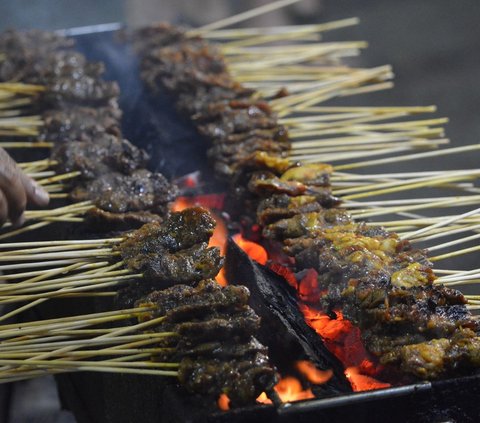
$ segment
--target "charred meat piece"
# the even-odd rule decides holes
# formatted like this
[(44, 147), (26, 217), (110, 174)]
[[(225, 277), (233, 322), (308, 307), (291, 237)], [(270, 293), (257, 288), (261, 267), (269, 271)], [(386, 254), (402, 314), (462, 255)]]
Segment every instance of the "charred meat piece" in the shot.
[(55, 79), (67, 77), (74, 80), (78, 80), (85, 76), (95, 78), (99, 78), (104, 72), (104, 65), (101, 63), (88, 62), (84, 55), (71, 50), (60, 50), (51, 52), (43, 56), (39, 56), (31, 65), (22, 78), (23, 82), (34, 84), (47, 85), (51, 84)]
[(176, 349), (180, 350), (179, 356), (186, 357), (204, 357), (215, 358), (225, 360), (240, 358), (247, 356), (251, 356), (257, 353), (267, 354), (267, 348), (256, 339), (252, 337), (248, 342), (242, 343), (228, 343), (217, 341), (213, 341), (199, 344), (192, 347), (184, 345), (182, 341), (180, 341)]
[(294, 197), (289, 196), (286, 194), (275, 194), (260, 201), (257, 211), (257, 219), (258, 223), (264, 226), (282, 219), (292, 218), (297, 215), (304, 213), (320, 212), (322, 209), (321, 205), (316, 200), (314, 196), (303, 195)]
[(223, 264), (223, 259), (220, 255), (219, 250), (215, 247), (209, 247), (206, 243), (202, 243), (174, 253), (164, 252), (156, 252), (155, 255), (143, 256), (141, 261), (136, 260), (135, 265), (139, 267), (133, 267), (131, 262), (126, 263), (133, 269), (137, 269), (143, 273), (147, 279), (161, 282), (165, 284), (190, 283), (194, 283), (206, 278), (212, 278), (217, 275)]
[(163, 316), (168, 316), (168, 321), (175, 322), (193, 318), (198, 318), (209, 314), (215, 311), (222, 311), (230, 309), (240, 309), (248, 304), (249, 292), (247, 288), (243, 286), (227, 286), (223, 288), (212, 280), (204, 280), (195, 288), (185, 285), (177, 285), (165, 290), (152, 292), (141, 301), (149, 303), (153, 303), (157, 306), (156, 315)]
[(202, 321), (191, 321), (178, 323), (170, 326), (166, 323), (165, 328), (169, 331), (176, 332), (185, 340), (190, 344), (194, 344), (216, 340), (227, 341), (231, 339), (242, 340), (249, 339), (252, 333), (254, 333), (259, 329), (260, 323), (260, 319), (250, 307), (244, 310), (236, 311), (233, 315), (228, 311), (222, 314), (214, 314)]
[(164, 47), (154, 49), (145, 56), (142, 62), (142, 78), (151, 86), (161, 85), (170, 91), (194, 92), (198, 86), (219, 86), (227, 88), (235, 85), (226, 70), (226, 66), (222, 56), (217, 50), (199, 38), (192, 38), (187, 41), (174, 44)]
[(73, 79), (69, 76), (63, 76), (54, 79), (46, 85), (46, 89), (42, 96), (41, 102), (47, 107), (61, 108), (73, 104), (85, 106), (103, 106), (108, 105), (111, 100), (118, 97), (120, 93), (117, 82), (105, 81), (92, 76), (84, 75), (77, 79)]
[(160, 223), (163, 219), (160, 215), (148, 212), (149, 211), (141, 211), (121, 213), (114, 213), (103, 210), (96, 207), (91, 208), (93, 209), (88, 210), (85, 217), (87, 226), (98, 232), (125, 231), (139, 228), (148, 223)]
[(472, 331), (465, 329), (457, 333), (451, 338), (443, 338), (435, 339), (425, 342), (401, 346), (394, 349), (382, 358), (383, 364), (396, 364), (406, 373), (412, 374), (421, 379), (435, 379), (442, 377), (471, 372), (471, 368), (478, 368), (480, 365), (480, 338), (475, 335)]
[(161, 248), (173, 252), (188, 248), (200, 243), (208, 242), (216, 226), (216, 222), (208, 211), (199, 207), (192, 207), (179, 212), (172, 213), (162, 225), (154, 224), (146, 226), (137, 231), (126, 235), (125, 239), (122, 243), (120, 248), (126, 256), (133, 256), (140, 255), (143, 250), (149, 251)]
[(102, 175), (102, 177), (87, 184), (88, 185), (78, 186), (70, 193), (71, 198), (76, 201), (81, 201), (90, 200), (99, 208), (103, 210), (115, 213), (124, 213), (134, 211), (148, 211), (162, 215), (166, 213), (168, 205), (175, 197), (177, 192), (176, 187), (170, 184), (162, 174), (150, 172), (144, 169), (140, 169), (133, 172), (129, 175), (114, 172)]
[(70, 141), (94, 141), (100, 134), (107, 133), (120, 137), (120, 126), (121, 112), (115, 102), (108, 106), (96, 108), (80, 107), (71, 107), (59, 110), (48, 110), (41, 115), (44, 122), (44, 126), (39, 138), (42, 140), (58, 143)]
[(271, 390), (276, 381), (275, 369), (268, 362), (267, 349), (255, 339), (255, 334), (258, 329), (260, 319), (248, 305), (249, 293), (247, 288), (240, 286), (229, 286), (222, 288), (214, 280), (203, 280), (195, 288), (183, 285), (176, 285), (161, 291), (154, 292), (138, 301), (136, 305), (149, 304), (156, 304), (156, 311), (148, 318), (163, 315), (167, 316), (154, 330), (160, 332), (174, 332), (178, 335), (163, 342), (166, 352), (154, 358), (164, 361), (174, 360), (180, 362), (179, 381), (189, 392), (211, 396), (215, 401), (222, 392), (228, 395), (232, 406), (252, 404), (261, 392)]
[(146, 166), (149, 158), (146, 152), (136, 147), (126, 140), (103, 132), (98, 134), (93, 141), (81, 141), (57, 144), (53, 149), (51, 157), (58, 162), (57, 169), (59, 174), (75, 171), (81, 171), (80, 179), (95, 179), (103, 175), (113, 171), (127, 175), (131, 175), (135, 171)]
[[(462, 327), (478, 331), (478, 325), (466, 308), (464, 296), (458, 291), (434, 284), (435, 277), (424, 251), (412, 249), (408, 244), (385, 231), (376, 231), (376, 237), (365, 225), (351, 224), (322, 230), (309, 234), (310, 238), (299, 238), (285, 241), (287, 246), (286, 251), (294, 256), (297, 269), (314, 268), (318, 273), (318, 287), (323, 293), (319, 303), (324, 310), (340, 309), (343, 315), (361, 328), (366, 347), (383, 362), (393, 363), (392, 351), (415, 351), (417, 355), (423, 350), (415, 349), (415, 344), (454, 336)], [(442, 344), (435, 341), (422, 351), (434, 353)], [(418, 376), (412, 367), (401, 365), (403, 370)], [(430, 371), (428, 377), (435, 377), (435, 371)], [(445, 371), (438, 369), (441, 374)]]
[(149, 53), (152, 49), (157, 48), (164, 47), (169, 45), (178, 43), (186, 39), (186, 35), (184, 30), (178, 27), (165, 22), (155, 24), (141, 28), (136, 31), (128, 37), (133, 44), (135, 49), (142, 55)]
[(182, 92), (176, 93), (176, 107), (179, 112), (188, 116), (199, 115), (212, 102), (228, 102), (232, 100), (248, 101), (254, 92), (253, 90), (244, 87), (239, 84), (235, 84), (229, 87), (215, 86), (200, 86), (195, 88), (195, 91), (187, 92)]
[[(280, 241), (290, 238), (313, 237), (318, 232), (324, 229), (331, 228), (340, 224), (344, 224), (349, 223), (350, 217), (347, 212), (341, 209), (324, 209), (323, 211), (316, 201), (312, 201), (308, 202), (308, 200), (315, 197), (305, 196), (300, 196), (296, 197), (289, 197), (289, 203), (294, 206), (289, 209), (278, 208), (271, 211), (267, 209), (260, 212), (261, 219), (258, 221), (264, 221), (269, 218), (279, 216), (283, 213), (284, 215), (299, 210), (304, 210), (304, 212), (295, 214), (291, 217), (279, 220), (266, 226), (263, 231), (263, 236), (269, 239)], [(309, 208), (319, 211), (308, 212)], [(300, 203), (304, 198), (307, 203), (303, 204)], [(299, 199), (297, 203), (293, 201)], [(301, 205), (296, 207), (296, 203)]]
[(73, 40), (68, 39), (53, 32), (34, 30), (24, 31), (6, 30), (0, 34), (0, 52), (8, 57), (8, 60), (4, 60), (0, 61), (0, 81), (23, 81), (25, 76), (30, 72), (33, 65), (46, 56), (50, 55), (58, 49), (70, 47), (73, 45)]
[(213, 231), (214, 222), (210, 215), (204, 209), (192, 208), (172, 215), (164, 224), (149, 224), (127, 236), (125, 240), (118, 247), (123, 259), (128, 267), (136, 272), (143, 272), (147, 279), (161, 282), (165, 284), (180, 283), (191, 283), (216, 276), (222, 265), (223, 261), (217, 248), (209, 248), (207, 242)]
[(339, 204), (339, 200), (331, 194), (331, 190), (330, 186), (321, 186), (307, 185), (299, 181), (293, 180), (285, 180), (280, 177), (276, 176), (272, 173), (263, 171), (254, 173), (248, 183), (248, 190), (261, 198), (268, 197), (272, 195), (277, 195), (286, 194), (293, 197), (307, 195), (314, 196), (321, 206), (324, 207), (329, 208)]
[(272, 389), (276, 382), (276, 377), (273, 368), (269, 365), (267, 356), (257, 352), (253, 357), (243, 360), (229, 360), (226, 362), (215, 359), (207, 360), (186, 358), (180, 363), (179, 374), (179, 380), (189, 392), (196, 393), (218, 395), (223, 392), (229, 397), (231, 406), (236, 407), (254, 403), (256, 399), (261, 392), (268, 391)]

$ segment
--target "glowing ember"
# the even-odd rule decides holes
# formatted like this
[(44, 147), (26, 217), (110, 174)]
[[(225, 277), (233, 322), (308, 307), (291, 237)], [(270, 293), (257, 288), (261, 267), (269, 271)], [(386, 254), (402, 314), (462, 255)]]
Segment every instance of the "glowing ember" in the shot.
[(197, 195), (192, 197), (182, 196), (178, 197), (172, 205), (172, 211), (181, 211), (188, 207), (201, 206), (210, 210), (222, 210), (224, 205), (225, 195), (223, 194), (205, 194), (203, 195)]
[(354, 391), (361, 391), (372, 390), (390, 387), (390, 384), (381, 382), (374, 378), (360, 373), (360, 369), (357, 367), (348, 367), (345, 371), (346, 376), (350, 382)]
[(310, 389), (304, 390), (299, 380), (293, 377), (287, 377), (280, 380), (274, 388), (278, 394), (282, 402), (290, 402), (297, 401), (314, 398), (314, 395)]
[(258, 262), (263, 265), (268, 261), (268, 255), (265, 249), (260, 245), (254, 242), (244, 239), (241, 234), (235, 234), (232, 238), (237, 245), (252, 259)]
[(226, 394), (220, 394), (220, 395), (217, 401), (217, 405), (222, 411), (226, 411), (230, 409), (230, 400)]
[(257, 397), (256, 401), (259, 403), (266, 404), (272, 404), (272, 402), (267, 396), (265, 392), (263, 392)]
[(301, 361), (297, 361), (295, 366), (310, 382), (317, 385), (325, 383), (330, 380), (333, 375), (333, 371), (331, 369), (327, 370), (321, 370), (317, 369), (315, 365), (311, 362), (307, 360), (303, 360)]
[(319, 289), (317, 280), (318, 274), (314, 269), (309, 269), (304, 276), (300, 281), (298, 285), (298, 291), (299, 297), (302, 301), (310, 303), (318, 303), (321, 294)]
[(344, 318), (341, 312), (335, 311), (336, 318), (332, 318), (327, 315), (304, 304), (300, 303), (299, 306), (305, 317), (306, 322), (322, 337), (327, 348), (344, 364), (347, 369), (345, 373), (351, 384), (354, 391), (360, 391), (384, 388), (390, 386), (390, 384), (384, 383), (372, 377), (382, 368), (377, 367), (368, 359), (369, 355), (365, 349), (361, 337), (360, 330), (348, 320)]
[(294, 274), (291, 270), (284, 266), (276, 263), (271, 263), (269, 266), (271, 270), (284, 278), (289, 284), (291, 286), (296, 289), (298, 288), (298, 283), (296, 278)]

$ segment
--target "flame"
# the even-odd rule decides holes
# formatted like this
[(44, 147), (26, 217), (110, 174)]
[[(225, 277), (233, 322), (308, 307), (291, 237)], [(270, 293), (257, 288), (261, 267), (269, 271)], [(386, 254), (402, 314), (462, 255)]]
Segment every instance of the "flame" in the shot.
[(235, 234), (232, 238), (237, 245), (252, 259), (263, 265), (265, 265), (268, 259), (268, 255), (265, 249), (260, 245), (252, 241), (247, 240), (240, 234)]
[(354, 391), (361, 391), (372, 390), (390, 387), (391, 385), (388, 383), (384, 383), (379, 381), (373, 377), (362, 374), (359, 367), (348, 367), (345, 371), (345, 375), (350, 382)]
[(230, 409), (230, 400), (226, 394), (222, 393), (219, 397), (217, 401), (217, 405), (219, 409), (223, 410), (221, 411), (226, 411)]
[(263, 392), (257, 397), (256, 401), (259, 403), (266, 404), (272, 404), (272, 401), (268, 398), (266, 393), (264, 392)]
[(201, 195), (197, 195), (192, 197), (183, 196), (179, 196), (173, 203), (171, 207), (172, 211), (176, 212), (184, 210), (186, 208), (196, 206), (201, 206), (210, 210), (222, 210), (224, 206), (225, 196), (224, 194), (205, 194)]
[(317, 385), (325, 383), (330, 380), (333, 375), (333, 371), (331, 369), (327, 370), (321, 370), (317, 369), (315, 365), (311, 362), (307, 360), (296, 361), (295, 367), (312, 383)]
[(286, 377), (281, 379), (274, 388), (278, 394), (282, 402), (290, 402), (297, 401), (314, 398), (315, 397), (311, 390), (312, 389), (308, 389), (304, 390), (300, 382), (297, 378), (291, 377)]

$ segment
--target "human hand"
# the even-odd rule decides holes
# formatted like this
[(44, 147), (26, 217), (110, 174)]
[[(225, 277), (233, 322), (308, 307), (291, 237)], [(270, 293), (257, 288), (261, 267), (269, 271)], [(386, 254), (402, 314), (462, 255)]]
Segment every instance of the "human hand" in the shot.
[(24, 220), (24, 212), (27, 204), (32, 204), (40, 206), (46, 206), (49, 202), (49, 197), (47, 192), (21, 170), (14, 161), (4, 149), (0, 148), (0, 226), (4, 224), (8, 218), (14, 226), (19, 226), (23, 224)]

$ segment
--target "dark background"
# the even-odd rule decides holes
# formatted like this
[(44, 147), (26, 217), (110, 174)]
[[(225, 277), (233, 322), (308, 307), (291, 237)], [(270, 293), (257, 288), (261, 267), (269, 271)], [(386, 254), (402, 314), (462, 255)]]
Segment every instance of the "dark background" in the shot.
[[(447, 116), (451, 120), (447, 128), (447, 135), (455, 146), (478, 143), (480, 139), (480, 0), (305, 0), (301, 4), (270, 14), (247, 24), (256, 25), (321, 22), (355, 16), (362, 20), (359, 26), (328, 33), (326, 39), (347, 40), (367, 40), (371, 46), (360, 57), (353, 60), (356, 65), (368, 67), (391, 64), (396, 74), (394, 90), (344, 99), (342, 104), (371, 105), (425, 105), (436, 104), (438, 108), (437, 116)], [(0, 0), (0, 30), (12, 27), (55, 29), (111, 22), (121, 22), (133, 26), (144, 24), (157, 20), (188, 23), (197, 26), (269, 1), (204, 0), (81, 0)], [(53, 385), (42, 381), (34, 381), (15, 385), (11, 393), (11, 422), (72, 422), (73, 418), (66, 413), (58, 411), (58, 403)], [(438, 161), (408, 165), (417, 169), (478, 167), (478, 153)], [(0, 391), (0, 409), (3, 407)]]

